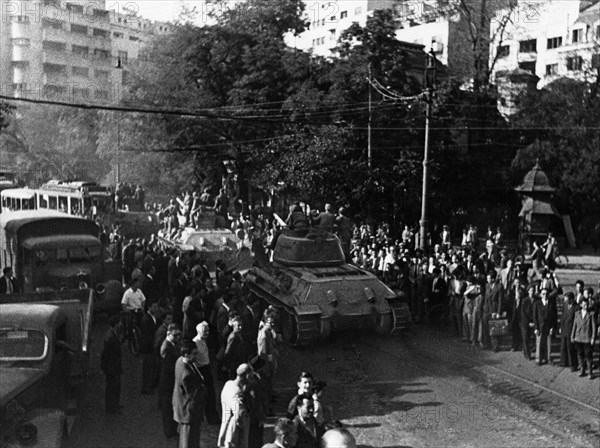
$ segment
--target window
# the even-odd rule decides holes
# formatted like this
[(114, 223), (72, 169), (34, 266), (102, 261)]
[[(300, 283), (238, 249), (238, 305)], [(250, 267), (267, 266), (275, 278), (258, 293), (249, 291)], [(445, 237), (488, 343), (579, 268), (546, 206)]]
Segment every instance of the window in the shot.
[(336, 34), (335, 29), (330, 29), (329, 32), (330, 33), (329, 38), (331, 40), (335, 40), (336, 38)]
[(73, 87), (73, 96), (76, 97), (85, 98), (89, 98), (90, 94), (90, 92), (88, 88), (77, 87)]
[(89, 77), (89, 69), (86, 67), (72, 67), (72, 74), (75, 76), (87, 78)]
[(102, 29), (94, 28), (93, 29), (93, 36), (97, 37), (108, 38), (109, 36), (109, 35), (108, 31)]
[(503, 46), (499, 46), (497, 50), (497, 54), (499, 58), (503, 58), (509, 56), (510, 52), (510, 46), (508, 45), (501, 45)]
[(520, 41), (519, 44), (519, 52), (522, 53), (536, 53), (537, 51), (537, 43), (536, 39), (529, 39), (531, 40)]
[(66, 6), (66, 8), (75, 13), (83, 14), (83, 5), (80, 5), (71, 3), (67, 3)]
[(43, 91), (44, 96), (48, 98), (54, 98), (59, 97), (65, 94), (66, 90), (64, 86), (52, 85), (45, 85)]
[(348, 12), (346, 11), (342, 11), (340, 15), (341, 20), (342, 19), (347, 18), (348, 14)]
[(558, 74), (558, 64), (554, 63), (556, 64), (550, 64), (546, 65), (546, 75), (549, 76), (555, 75)]
[(96, 89), (95, 92), (95, 98), (99, 100), (108, 100), (109, 94), (108, 96), (108, 91), (103, 89)]
[(121, 61), (122, 66), (123, 65), (127, 64), (128, 54), (126, 51), (118, 51), (118, 57)]
[(97, 59), (102, 59), (104, 60), (109, 58), (109, 52), (108, 50), (98, 49), (94, 49), (94, 57)]
[(528, 62), (523, 62), (519, 63), (519, 68), (523, 70), (528, 71), (533, 74), (535, 74), (536, 63), (535, 61), (532, 61)]
[(113, 37), (121, 39), (124, 37), (124, 34), (120, 32), (114, 32), (113, 35)]
[(66, 66), (64, 65), (48, 63), (44, 63), (43, 66), (43, 71), (48, 74), (62, 74), (60, 75), (66, 74)]
[(356, 15), (360, 15), (362, 12), (362, 7), (356, 7), (354, 11), (355, 16)]
[(138, 41), (140, 40), (139, 37), (135, 36), (130, 36), (129, 39), (131, 41)]
[(108, 82), (109, 78), (109, 72), (104, 70), (95, 70), (95, 79), (101, 82)]
[(572, 31), (572, 43), (579, 43), (583, 42), (583, 29), (577, 29)]
[(562, 46), (562, 37), (553, 37), (555, 38), (551, 38), (547, 39), (547, 49), (554, 49)]
[(29, 47), (30, 45), (30, 39), (24, 38), (13, 38), (12, 41), (13, 46)]
[(72, 45), (72, 53), (79, 56), (86, 58), (88, 57), (89, 52), (89, 48), (86, 46)]
[(600, 68), (600, 53), (596, 53), (598, 54), (593, 54), (591, 60), (591, 68), (596, 69)]
[(572, 57), (568, 57), (566, 61), (567, 70), (570, 71), (578, 71), (582, 70), (583, 64), (583, 58), (580, 56), (576, 56)]
[(44, 18), (42, 24), (43, 28), (58, 29), (63, 29), (63, 25), (61, 21), (52, 19)]
[(329, 17), (329, 21), (331, 22), (335, 22), (337, 21), (337, 17), (334, 15), (333, 15)]
[(11, 22), (16, 23), (30, 24), (30, 18), (29, 16), (25, 16), (21, 15), (19, 16), (11, 16), (10, 18)]
[(74, 33), (87, 35), (87, 27), (85, 26), (75, 24), (71, 24), (71, 32)]
[(66, 49), (66, 45), (65, 43), (52, 41), (45, 40), (44, 42), (43, 40), (43, 49), (47, 50), (58, 51), (65, 51)]

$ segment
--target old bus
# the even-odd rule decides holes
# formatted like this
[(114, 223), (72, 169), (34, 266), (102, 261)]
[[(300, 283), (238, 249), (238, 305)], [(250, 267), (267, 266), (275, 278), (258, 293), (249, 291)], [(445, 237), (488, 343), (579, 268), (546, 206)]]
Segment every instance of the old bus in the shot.
[(36, 190), (37, 200), (37, 208), (42, 209), (57, 210), (70, 215), (86, 216), (107, 215), (112, 212), (112, 195), (109, 189), (94, 182), (76, 181), (63, 181), (53, 180), (44, 184)]

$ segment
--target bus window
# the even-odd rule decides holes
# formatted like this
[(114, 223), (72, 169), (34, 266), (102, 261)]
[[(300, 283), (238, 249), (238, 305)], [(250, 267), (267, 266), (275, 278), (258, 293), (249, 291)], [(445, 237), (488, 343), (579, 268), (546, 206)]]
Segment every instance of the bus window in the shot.
[(84, 207), (84, 215), (87, 215), (91, 213), (92, 203), (92, 199), (89, 197), (87, 197), (83, 199)]
[(36, 250), (35, 255), (35, 261), (37, 266), (39, 266), (45, 264), (51, 260), (51, 254), (49, 250), (43, 250), (39, 249), (41, 250)]
[(34, 208), (34, 199), (32, 198), (30, 199), (23, 199), (22, 202), (22, 209), (25, 210), (33, 210)]
[(49, 196), (49, 209), (56, 210), (58, 209), (58, 200), (56, 196)]
[(39, 208), (48, 208), (48, 197), (45, 195), (39, 195)]
[(2, 197), (2, 208), (4, 209), (8, 209), (9, 206), (8, 205), (7, 198), (6, 197)]
[(68, 198), (66, 197), (59, 197), (58, 200), (59, 210), (63, 212), (68, 213)]
[(71, 208), (69, 212), (69, 214), (74, 215), (78, 215), (80, 211), (79, 205), (79, 201), (74, 198), (71, 198)]

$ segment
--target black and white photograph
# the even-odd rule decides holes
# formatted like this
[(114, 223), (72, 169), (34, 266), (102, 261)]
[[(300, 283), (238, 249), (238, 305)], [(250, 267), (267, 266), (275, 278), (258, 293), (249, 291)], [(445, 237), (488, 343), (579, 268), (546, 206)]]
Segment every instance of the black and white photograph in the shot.
[(0, 448), (501, 448), (598, 447), (600, 442), (600, 0), (0, 0)]

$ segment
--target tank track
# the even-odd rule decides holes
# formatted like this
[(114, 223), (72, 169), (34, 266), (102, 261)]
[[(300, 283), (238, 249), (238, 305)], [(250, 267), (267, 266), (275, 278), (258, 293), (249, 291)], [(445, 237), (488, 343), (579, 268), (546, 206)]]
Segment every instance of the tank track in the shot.
[(297, 339), (294, 345), (309, 345), (319, 340), (320, 338), (320, 329), (321, 319), (320, 314), (306, 315), (296, 315), (294, 312), (294, 317), (296, 318), (297, 332)]
[(410, 310), (408, 306), (405, 302), (399, 301), (390, 301), (390, 307), (392, 311), (393, 321), (392, 329), (390, 334), (396, 334), (403, 330), (408, 329), (411, 324), (411, 315)]

